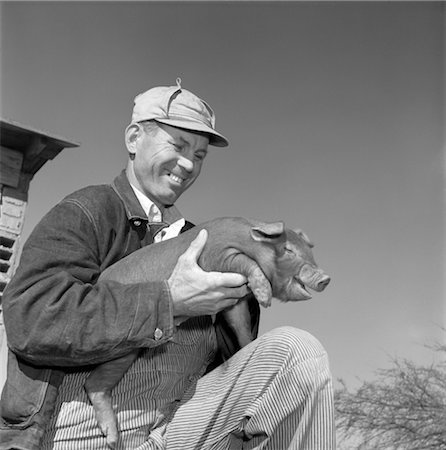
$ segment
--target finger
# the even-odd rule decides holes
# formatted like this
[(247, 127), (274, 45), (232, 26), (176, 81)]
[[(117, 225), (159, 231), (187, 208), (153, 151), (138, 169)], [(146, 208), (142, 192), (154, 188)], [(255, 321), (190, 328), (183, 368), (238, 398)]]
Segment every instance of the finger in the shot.
[(188, 248), (183, 255), (196, 261), (197, 261), (203, 250), (207, 240), (208, 234), (207, 229), (202, 229), (191, 243)]
[(234, 288), (226, 289), (223, 293), (224, 297), (227, 298), (235, 298), (239, 299), (242, 297), (246, 296), (249, 292), (249, 290), (247, 286), (245, 284), (245, 286)]
[(231, 288), (232, 287), (239, 287), (244, 285), (248, 282), (247, 278), (243, 275), (238, 273), (212, 272), (218, 276), (218, 283), (222, 286)]

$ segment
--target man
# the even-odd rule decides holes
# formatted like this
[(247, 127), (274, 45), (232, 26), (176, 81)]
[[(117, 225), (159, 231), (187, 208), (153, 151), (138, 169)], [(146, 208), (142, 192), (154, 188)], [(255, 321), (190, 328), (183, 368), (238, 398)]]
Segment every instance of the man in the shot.
[[(325, 351), (316, 339), (301, 330), (285, 327), (266, 334), (240, 350), (215, 315), (247, 293), (246, 280), (241, 274), (205, 272), (196, 263), (208, 236), (202, 231), (178, 262), (170, 278), (164, 281), (129, 285), (97, 280), (103, 270), (138, 248), (176, 235), (189, 226), (174, 205), (177, 199), (198, 177), (209, 146), (227, 147), (227, 139), (216, 131), (214, 112), (202, 99), (182, 88), (178, 79), (177, 86), (154, 88), (136, 97), (131, 123), (126, 130), (126, 144), (129, 155), (128, 167), (109, 185), (88, 187), (66, 197), (43, 218), (26, 243), (17, 272), (4, 294), (4, 312), (9, 347), (8, 376), (1, 401), (0, 449), (107, 449), (106, 441), (97, 424), (83, 387), (91, 365), (114, 359), (136, 348), (142, 349), (138, 358), (112, 392), (120, 430), (119, 449), (235, 449), (239, 448), (300, 449), (329, 449), (334, 448), (331, 380)], [(251, 306), (255, 334), (258, 326), (259, 310), (257, 304)]]

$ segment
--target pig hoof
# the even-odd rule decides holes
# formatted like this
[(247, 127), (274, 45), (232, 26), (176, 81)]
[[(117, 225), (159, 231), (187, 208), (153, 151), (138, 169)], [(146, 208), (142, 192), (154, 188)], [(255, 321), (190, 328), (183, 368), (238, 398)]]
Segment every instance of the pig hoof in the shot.
[(115, 416), (112, 417), (108, 415), (105, 417), (103, 416), (97, 419), (102, 432), (106, 438), (107, 445), (112, 449), (115, 449), (118, 441), (118, 433), (117, 422)]
[(260, 305), (264, 307), (270, 307), (272, 298), (272, 293), (271, 284), (265, 276), (261, 269), (258, 266), (248, 277), (248, 286), (249, 286)]
[(108, 447), (114, 450), (115, 448), (116, 450), (117, 442), (117, 436), (112, 437), (109, 435), (107, 435), (106, 440)]
[(89, 398), (93, 406), (98, 424), (103, 434), (106, 438), (107, 445), (111, 448), (115, 450), (118, 440), (118, 425), (116, 416), (113, 410), (111, 395), (109, 391), (100, 391), (96, 392), (88, 392)]
[(101, 422), (100, 421), (99, 426), (101, 429), (102, 433), (105, 437), (105, 441), (107, 442), (107, 446), (110, 448), (115, 449), (118, 443), (118, 429), (117, 424), (115, 420), (111, 421), (113, 422), (107, 421), (109, 422)]
[(270, 295), (270, 292), (264, 289), (260, 288), (253, 289), (253, 293), (260, 305), (261, 305), (266, 308), (270, 306), (271, 306), (271, 302), (272, 298)]
[(106, 442), (109, 448), (114, 449), (116, 448), (118, 440), (118, 434), (117, 425), (115, 421), (111, 422), (101, 422), (100, 425), (101, 430), (103, 434), (106, 438)]

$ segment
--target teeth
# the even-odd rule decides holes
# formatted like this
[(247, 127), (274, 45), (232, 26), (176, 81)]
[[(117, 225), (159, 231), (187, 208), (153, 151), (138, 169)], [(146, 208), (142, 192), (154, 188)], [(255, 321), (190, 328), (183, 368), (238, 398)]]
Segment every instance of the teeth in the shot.
[(174, 181), (178, 183), (182, 183), (184, 180), (181, 178), (173, 174), (169, 174), (170, 178)]

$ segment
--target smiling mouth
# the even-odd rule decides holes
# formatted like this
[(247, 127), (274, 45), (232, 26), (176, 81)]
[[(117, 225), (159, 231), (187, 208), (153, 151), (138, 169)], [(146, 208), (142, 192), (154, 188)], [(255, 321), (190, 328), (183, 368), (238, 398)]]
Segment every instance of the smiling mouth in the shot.
[(175, 175), (171, 173), (167, 173), (168, 177), (169, 175), (170, 180), (174, 182), (175, 183), (180, 185), (184, 183), (185, 179), (176, 175)]

